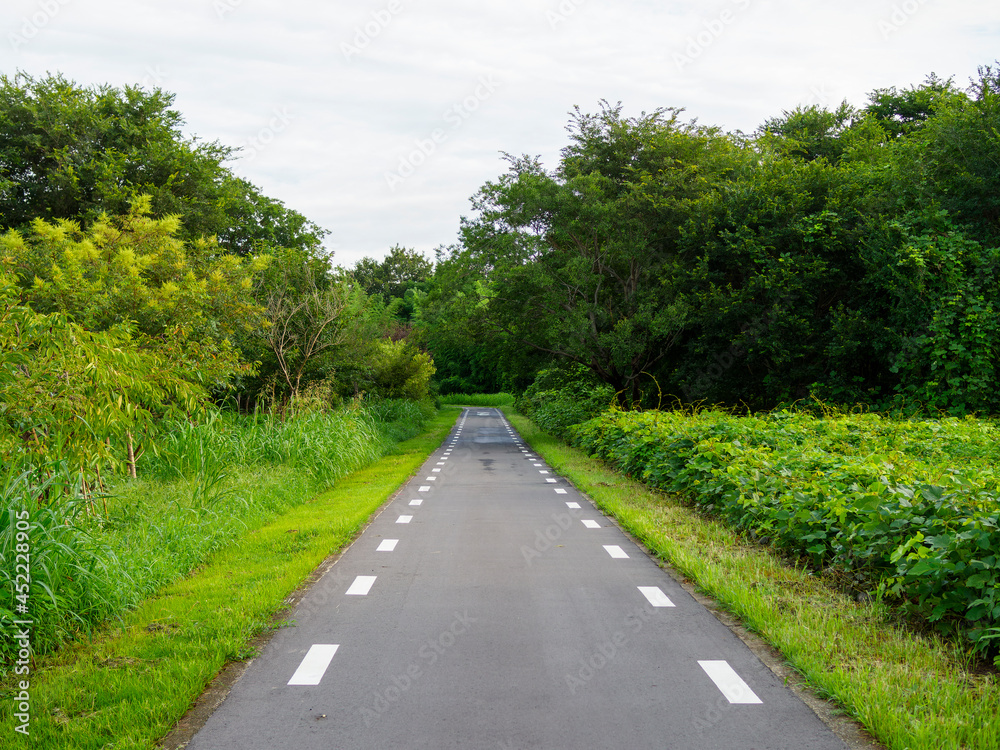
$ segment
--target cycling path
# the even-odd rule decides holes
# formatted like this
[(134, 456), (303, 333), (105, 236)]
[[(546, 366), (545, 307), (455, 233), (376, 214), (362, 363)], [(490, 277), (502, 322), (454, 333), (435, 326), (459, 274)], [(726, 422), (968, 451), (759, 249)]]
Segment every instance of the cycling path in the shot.
[(487, 750), (647, 748), (689, 750), (844, 750), (847, 746), (736, 637), (618, 528), (524, 444), (498, 409), (466, 409), (447, 440), (322, 578), (310, 588), (289, 618), (295, 624), (278, 631), (188, 746), (192, 750), (356, 750), (381, 748)]

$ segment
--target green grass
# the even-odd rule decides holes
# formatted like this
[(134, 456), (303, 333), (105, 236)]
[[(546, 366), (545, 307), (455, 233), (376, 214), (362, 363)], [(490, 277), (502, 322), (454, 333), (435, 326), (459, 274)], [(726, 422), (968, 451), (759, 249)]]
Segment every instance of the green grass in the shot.
[(513, 395), (508, 393), (498, 393), (496, 394), (451, 394), (444, 396), (440, 396), (441, 404), (484, 407), (495, 407), (512, 406), (515, 399)]
[(722, 523), (708, 519), (677, 499), (629, 479), (600, 462), (540, 431), (526, 418), (505, 410), (514, 426), (542, 457), (657, 555), (668, 562), (770, 644), (778, 648), (817, 693), (838, 703), (891, 750), (995, 750), (1000, 747), (1000, 687), (995, 670), (974, 670), (960, 647), (931, 635), (917, 633), (894, 621), (891, 611), (877, 603), (859, 603), (837, 592), (819, 577), (785, 562), (766, 548), (749, 543)]
[[(426, 433), (398, 445), (393, 453), (339, 481), (334, 488), (290, 510), (209, 557), (194, 574), (170, 584), (128, 614), (120, 625), (107, 628), (90, 641), (71, 644), (51, 655), (38, 660), (31, 676), (31, 740), (22, 746), (53, 748), (150, 748), (170, 730), (227, 662), (247, 658), (250, 640), (270, 627), (288, 594), (296, 589), (322, 561), (351, 541), (371, 516), (410, 476), (447, 435), (457, 415), (448, 408), (433, 418)], [(7, 677), (0, 700), (0, 731), (6, 742), (17, 743), (12, 708), (13, 681)], [(261, 481), (259, 472), (248, 481)]]

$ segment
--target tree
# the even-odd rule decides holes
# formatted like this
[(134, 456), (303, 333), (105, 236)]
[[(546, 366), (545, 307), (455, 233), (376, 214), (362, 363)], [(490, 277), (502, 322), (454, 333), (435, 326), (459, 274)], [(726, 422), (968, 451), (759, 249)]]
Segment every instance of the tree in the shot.
[(9, 272), (20, 279), (20, 301), (39, 313), (63, 313), (89, 331), (105, 331), (127, 324), (141, 348), (171, 358), (190, 381), (211, 388), (223, 387), (234, 374), (250, 369), (235, 346), (239, 339), (262, 324), (264, 312), (251, 296), (256, 280), (270, 262), (267, 256), (244, 259), (222, 252), (211, 239), (186, 243), (178, 238), (179, 218), (155, 219), (149, 216), (150, 199), (140, 197), (127, 215), (114, 217), (103, 215), (85, 230), (76, 221), (35, 219), (24, 232), (13, 230), (0, 236), (0, 255)]
[(41, 314), (20, 303), (16, 278), (7, 266), (0, 266), (0, 437), (0, 457), (5, 465), (36, 470), (65, 460), (70, 470), (82, 474), (89, 485), (100, 480), (102, 468), (124, 467), (134, 477), (138, 447), (155, 432), (156, 424), (165, 417), (187, 414), (199, 409), (206, 401), (205, 389), (191, 382), (185, 367), (167, 354), (151, 350), (134, 337), (127, 323), (101, 331), (88, 331), (63, 313)]
[(266, 316), (269, 324), (258, 331), (260, 336), (273, 356), (290, 398), (294, 398), (298, 395), (310, 370), (315, 370), (322, 359), (327, 358), (347, 342), (354, 321), (364, 310), (363, 291), (354, 288), (345, 277), (330, 285), (320, 285), (313, 276), (304, 287), (285, 286), (273, 289), (266, 302)]
[(234, 176), (223, 164), (237, 155), (237, 149), (182, 136), (183, 117), (171, 108), (175, 96), (159, 89), (149, 91), (133, 86), (84, 88), (58, 75), (38, 78), (19, 72), (14, 77), (0, 76), (0, 229), (25, 228), (34, 218), (78, 220), (87, 225), (103, 214), (124, 215), (139, 195), (150, 195), (150, 211), (154, 217), (179, 216), (182, 220), (180, 235), (185, 241), (216, 235), (222, 248), (245, 256), (281, 246), (318, 248), (326, 232), (279, 202), (262, 196), (253, 185)]
[(563, 150), (559, 170), (548, 175), (536, 159), (509, 157), (510, 173), (481, 189), (472, 202), (479, 216), (462, 224), (466, 255), (485, 270), (489, 298), (485, 313), (495, 328), (517, 342), (555, 357), (584, 365), (617, 391), (624, 402), (640, 402), (644, 387), (655, 391), (653, 372), (664, 362), (687, 325), (693, 310), (680, 285), (689, 264), (678, 247), (687, 203), (696, 198), (719, 170), (726, 171), (732, 144), (713, 129), (679, 121), (680, 110), (661, 110), (632, 119), (622, 116), (622, 107), (603, 104), (601, 112), (590, 116), (577, 109), (569, 125), (572, 144)]
[(396, 317), (404, 321), (411, 321), (414, 315), (418, 297), (434, 270), (434, 265), (422, 255), (414, 250), (395, 245), (390, 250), (388, 255), (381, 261), (367, 257), (357, 262), (351, 271), (354, 278), (368, 295), (380, 295)]
[(858, 112), (845, 101), (835, 110), (831, 111), (819, 106), (798, 107), (790, 111), (784, 111), (782, 117), (768, 119), (758, 131), (758, 138), (768, 138), (771, 148), (785, 155), (793, 155), (808, 161), (823, 158), (834, 164), (838, 162), (847, 144), (842, 138), (858, 116)]

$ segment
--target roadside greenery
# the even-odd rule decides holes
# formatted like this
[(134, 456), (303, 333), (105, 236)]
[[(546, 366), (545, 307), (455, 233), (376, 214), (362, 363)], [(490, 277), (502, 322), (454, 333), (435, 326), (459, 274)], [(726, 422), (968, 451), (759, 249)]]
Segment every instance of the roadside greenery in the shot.
[(629, 117), (621, 104), (602, 103), (596, 112), (577, 108), (570, 114), (568, 142), (555, 165), (542, 165), (535, 157), (507, 155), (507, 172), (486, 183), (472, 198), (472, 211), (463, 221), (460, 244), (443, 252), (417, 321), (440, 369), (443, 388), (525, 390), (540, 370), (567, 363), (579, 364), (612, 388), (621, 404), (656, 408), (664, 398), (767, 410), (814, 395), (828, 402), (956, 415), (1000, 412), (1000, 326), (998, 177), (994, 166), (1000, 159), (1000, 78), (996, 69), (985, 65), (967, 87), (931, 76), (919, 86), (873, 90), (866, 104), (800, 107), (768, 119), (755, 133), (728, 133), (690, 119), (673, 106)]
[(1000, 721), (995, 707), (1000, 703), (1000, 683), (995, 672), (977, 667), (962, 644), (912, 629), (898, 621), (884, 601), (852, 598), (839, 590), (839, 581), (788, 563), (786, 558), (700, 511), (688, 499), (648, 487), (537, 428), (526, 417), (507, 412), (518, 432), (557, 471), (568, 478), (653, 552), (739, 619), (745, 626), (781, 651), (785, 661), (804, 678), (810, 688), (838, 704), (891, 750), (992, 749), (1000, 746)]
[[(268, 634), (287, 626), (288, 598), (327, 560), (347, 545), (375, 512), (437, 448), (454, 424), (457, 413), (449, 408), (433, 416), (419, 436), (395, 445), (387, 456), (340, 479), (333, 488), (318, 493), (296, 469), (258, 464), (247, 474), (230, 467), (223, 491), (254, 498), (256, 520), (242, 513), (246, 526), (236, 528), (237, 540), (211, 553), (188, 575), (173, 579), (137, 607), (95, 631), (92, 638), (71, 643), (54, 653), (36, 658), (32, 674), (32, 741), (37, 747), (94, 749), (113, 747), (146, 750), (153, 747), (182, 748), (191, 738), (180, 733), (166, 737), (225, 665), (254, 657)], [(231, 425), (182, 438), (177, 446), (195, 447), (203, 438), (210, 447), (241, 443), (250, 454), (281, 453), (300, 443), (297, 438), (272, 439), (265, 423), (244, 427)], [(145, 506), (144, 490), (158, 493), (147, 500), (156, 508), (168, 507), (174, 499), (188, 508), (193, 484), (178, 481), (172, 489), (143, 482), (116, 506), (123, 514)], [(15, 702), (0, 700), (0, 730), (13, 736)], [(138, 570), (168, 564), (154, 549), (150, 562), (134, 561)], [(0, 682), (0, 693), (11, 692), (16, 684), (10, 676)], [(302, 439), (321, 437), (322, 419)], [(124, 526), (114, 533), (130, 534)], [(211, 507), (222, 512), (223, 503)]]
[(484, 407), (495, 407), (510, 406), (514, 404), (515, 400), (513, 395), (506, 393), (487, 394), (479, 393), (468, 394), (466, 393), (454, 393), (445, 396), (441, 396), (439, 400), (444, 404), (453, 405), (462, 405)]
[[(15, 560), (17, 519), (28, 523), (32, 583), (27, 597), (33, 626), (33, 653), (46, 654), (75, 637), (90, 634), (108, 620), (118, 618), (169, 583), (187, 575), (214, 552), (224, 548), (357, 469), (369, 465), (394, 448), (397, 441), (415, 436), (434, 413), (433, 407), (403, 400), (360, 404), (335, 412), (307, 412), (284, 420), (271, 415), (216, 414), (201, 425), (181, 420), (165, 425), (156, 451), (139, 460), (138, 479), (116, 479), (104, 493), (84, 495), (79, 475), (64, 464), (53, 464), (44, 481), (38, 472), (5, 470), (0, 476), (4, 512), (0, 516), (0, 559)], [(0, 617), (15, 619), (14, 566), (0, 566)], [(10, 664), (17, 647), (9, 630), (0, 635), (0, 664)]]
[(921, 617), (945, 633), (964, 635), (979, 654), (996, 653), (1000, 642), (1000, 547), (1000, 489), (995, 468), (1000, 457), (995, 424), (975, 419), (893, 420), (870, 414), (830, 414), (822, 418), (786, 411), (744, 418), (707, 410), (694, 412), (608, 413), (569, 430), (574, 444), (656, 488), (678, 494), (742, 531), (832, 576), (847, 587), (881, 601), (900, 604), (905, 612)]

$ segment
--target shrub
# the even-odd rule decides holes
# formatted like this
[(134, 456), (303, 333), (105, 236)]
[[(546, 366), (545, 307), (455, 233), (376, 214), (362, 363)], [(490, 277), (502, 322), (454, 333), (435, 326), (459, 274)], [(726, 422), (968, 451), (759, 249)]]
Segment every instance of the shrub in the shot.
[(945, 631), (963, 633), (983, 652), (1000, 637), (1000, 482), (994, 467), (1000, 455), (994, 424), (979, 420), (895, 421), (868, 414), (821, 419), (788, 412), (741, 418), (709, 411), (688, 415), (676, 412), (609, 413), (570, 430), (576, 445), (658, 488), (680, 494), (733, 525), (875, 596), (888, 596)]
[(533, 420), (539, 427), (553, 435), (564, 436), (572, 425), (584, 422), (607, 410), (615, 401), (615, 393), (612, 387), (599, 381), (588, 368), (574, 363), (558, 368), (541, 370), (534, 381), (516, 403), (518, 410)]

